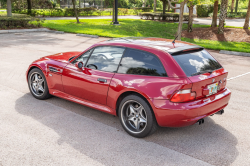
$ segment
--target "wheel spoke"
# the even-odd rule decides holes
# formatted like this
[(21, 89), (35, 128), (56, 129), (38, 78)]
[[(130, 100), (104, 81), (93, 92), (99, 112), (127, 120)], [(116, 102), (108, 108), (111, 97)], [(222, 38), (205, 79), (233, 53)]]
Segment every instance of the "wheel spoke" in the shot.
[(142, 116), (140, 116), (140, 118), (139, 122), (142, 123), (147, 123), (147, 120)]
[(130, 121), (134, 122), (134, 116), (131, 115), (127, 117), (127, 120)]
[(35, 92), (37, 92), (36, 86), (34, 85), (32, 85)]
[(136, 107), (136, 111), (141, 115), (142, 113), (143, 107), (140, 105), (137, 109)]
[(137, 119), (135, 120), (134, 121), (135, 129), (138, 130), (139, 130), (140, 125), (138, 119)]
[(37, 81), (41, 84), (44, 82), (44, 79), (42, 78)]
[(39, 86), (38, 89), (39, 90), (42, 92), (44, 92), (44, 88), (41, 86)]
[(36, 74), (34, 75), (35, 81), (36, 81), (40, 80), (38, 79), (38, 75)]
[(130, 111), (130, 114), (129, 115), (135, 114), (135, 109), (132, 105), (131, 103), (129, 107)]

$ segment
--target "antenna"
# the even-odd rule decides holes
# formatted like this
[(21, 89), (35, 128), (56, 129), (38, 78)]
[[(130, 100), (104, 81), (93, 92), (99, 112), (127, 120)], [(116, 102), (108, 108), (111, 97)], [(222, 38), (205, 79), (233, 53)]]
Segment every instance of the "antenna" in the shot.
[(179, 35), (180, 35), (182, 31), (175, 37), (175, 38), (172, 42), (174, 45), (175, 43), (175, 41)]

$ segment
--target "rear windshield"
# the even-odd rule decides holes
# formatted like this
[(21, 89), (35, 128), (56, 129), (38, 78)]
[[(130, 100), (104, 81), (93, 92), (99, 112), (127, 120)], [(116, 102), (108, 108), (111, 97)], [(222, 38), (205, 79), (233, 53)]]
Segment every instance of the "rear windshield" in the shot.
[(202, 50), (202, 51), (186, 53), (185, 54), (173, 55), (173, 57), (177, 62), (183, 70), (188, 77), (191, 76), (198, 75), (204, 73), (206, 73), (206, 71), (210, 71), (210, 72), (220, 68), (222, 68), (222, 67), (206, 50)]

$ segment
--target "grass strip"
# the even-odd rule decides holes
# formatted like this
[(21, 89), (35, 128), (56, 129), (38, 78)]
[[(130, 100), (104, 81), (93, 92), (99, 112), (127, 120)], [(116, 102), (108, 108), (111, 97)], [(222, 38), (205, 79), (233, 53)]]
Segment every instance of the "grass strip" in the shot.
[[(115, 26), (111, 24), (111, 19), (80, 19), (81, 23), (77, 25), (75, 20), (47, 20), (41, 25), (48, 28), (71, 33), (79, 33), (92, 35), (96, 35), (106, 37), (126, 37), (130, 36), (143, 37), (158, 37), (162, 38), (173, 39), (175, 35), (178, 25), (177, 23), (171, 23), (151, 21), (146, 20), (130, 19), (119, 19), (120, 26)], [(218, 50), (225, 50), (250, 53), (250, 43), (242, 42), (225, 42), (209, 40), (197, 39), (182, 38), (182, 40), (202, 46), (209, 49)], [(203, 27), (210, 27), (207, 25), (200, 25), (194, 24), (193, 26), (194, 28)], [(183, 24), (183, 29), (187, 29), (187, 24)]]

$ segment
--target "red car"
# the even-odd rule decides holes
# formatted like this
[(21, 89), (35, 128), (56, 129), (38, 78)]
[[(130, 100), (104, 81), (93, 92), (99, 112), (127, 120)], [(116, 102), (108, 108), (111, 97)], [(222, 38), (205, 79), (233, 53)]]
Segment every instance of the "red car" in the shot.
[(83, 52), (68, 52), (47, 56), (33, 62), (29, 67), (27, 73), (27, 79), (30, 91), (33, 96), (38, 99), (48, 99), (51, 95), (56, 96), (118, 116), (123, 127), (126, 132), (135, 137), (144, 137), (154, 132), (158, 126), (167, 127), (179, 127), (203, 123), (205, 117), (218, 113), (222, 114), (224, 109), (228, 104), (231, 93), (226, 87), (227, 77), (228, 73), (215, 58), (211, 55), (202, 47), (188, 43), (179, 41), (175, 43), (170, 40), (158, 38), (118, 38), (101, 42), (92, 46)]

